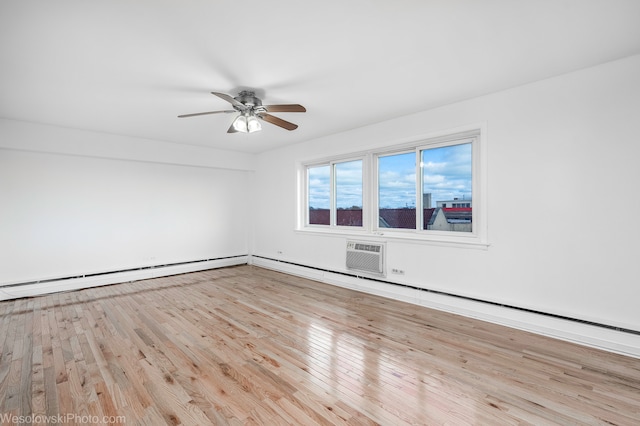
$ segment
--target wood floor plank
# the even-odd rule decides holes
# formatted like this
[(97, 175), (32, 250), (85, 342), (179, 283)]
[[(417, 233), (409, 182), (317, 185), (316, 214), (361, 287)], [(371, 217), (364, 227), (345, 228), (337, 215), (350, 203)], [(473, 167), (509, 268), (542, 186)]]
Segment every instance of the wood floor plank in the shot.
[(556, 340), (504, 327), (250, 266), (239, 266), (10, 301), (0, 303), (0, 410), (3, 415), (45, 415), (125, 416), (124, 424), (247, 425), (469, 425), (640, 424), (640, 360)]

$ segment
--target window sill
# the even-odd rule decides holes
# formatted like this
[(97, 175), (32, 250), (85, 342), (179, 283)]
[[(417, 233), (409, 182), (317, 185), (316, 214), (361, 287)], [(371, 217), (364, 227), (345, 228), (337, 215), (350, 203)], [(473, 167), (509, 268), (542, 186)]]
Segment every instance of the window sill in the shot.
[(294, 230), (296, 233), (306, 235), (313, 235), (346, 238), (364, 238), (375, 241), (392, 241), (418, 244), (442, 246), (487, 250), (490, 245), (488, 242), (481, 241), (479, 237), (473, 236), (458, 236), (430, 235), (408, 230), (404, 232), (400, 230), (371, 231), (362, 229), (331, 228), (325, 229), (318, 227), (307, 227)]

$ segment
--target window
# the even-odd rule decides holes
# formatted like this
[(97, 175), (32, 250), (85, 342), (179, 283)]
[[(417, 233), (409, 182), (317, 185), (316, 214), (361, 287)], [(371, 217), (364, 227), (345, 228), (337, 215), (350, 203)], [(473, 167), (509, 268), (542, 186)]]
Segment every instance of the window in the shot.
[(363, 161), (359, 160), (332, 162), (328, 164), (310, 166), (306, 168), (307, 180), (307, 224), (312, 225), (363, 227), (363, 172), (362, 167)]
[(486, 149), (483, 145), (480, 129), (467, 132), (424, 139), (414, 142), (352, 155), (351, 158), (329, 159), (325, 161), (299, 165), (306, 182), (302, 198), (299, 231), (335, 232), (341, 234), (356, 232), (387, 238), (413, 239), (486, 245), (486, 203), (482, 196), (486, 182)]
[(308, 179), (308, 223), (314, 225), (330, 225), (330, 179), (330, 165), (325, 165), (316, 167), (310, 167), (307, 169)]
[(362, 160), (353, 161), (334, 164), (336, 211), (336, 225), (341, 226), (363, 226), (363, 195), (362, 172)]
[(472, 232), (473, 224), (473, 214), (471, 203), (473, 192), (472, 165), (472, 142), (466, 142), (419, 150), (422, 185), (422, 210), (423, 214), (422, 229), (458, 232)]
[[(473, 215), (471, 205), (467, 200), (472, 200), (473, 189), (472, 184), (472, 142), (439, 144), (436, 146), (416, 147), (412, 151), (389, 155), (383, 154), (377, 155), (378, 189), (378, 228), (386, 228), (456, 232), (472, 232), (472, 223)], [(416, 164), (419, 164), (419, 174), (416, 173)]]
[(416, 155), (414, 151), (406, 153), (378, 156), (378, 227), (385, 228), (415, 229), (416, 225)]

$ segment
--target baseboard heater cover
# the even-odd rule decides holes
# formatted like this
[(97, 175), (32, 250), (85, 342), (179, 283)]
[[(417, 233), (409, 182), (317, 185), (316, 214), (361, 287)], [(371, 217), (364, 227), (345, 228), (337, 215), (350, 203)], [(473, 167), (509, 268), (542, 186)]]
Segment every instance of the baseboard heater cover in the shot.
[(111, 271), (46, 279), (42, 280), (8, 284), (0, 287), (0, 300), (8, 300), (41, 295), (63, 291), (67, 291), (106, 285), (181, 274), (223, 267), (239, 265), (248, 263), (249, 255), (240, 255), (165, 264)]
[[(529, 313), (555, 319), (592, 326), (613, 331), (625, 333), (640, 336), (640, 330), (602, 323), (541, 311), (500, 303), (482, 299), (474, 298), (441, 291), (405, 284), (388, 281), (380, 278), (363, 277), (353, 273), (348, 273), (301, 264), (252, 254), (251, 259), (259, 259), (276, 264), (288, 264), (303, 269), (311, 270), (365, 280), (391, 285), (421, 292), (434, 294), (452, 298), (494, 306), (507, 309)], [(261, 265), (257, 264), (257, 266), (267, 267), (267, 265)]]
[[(325, 283), (420, 305), (429, 308), (441, 310), (559, 339), (640, 359), (640, 330), (632, 328), (597, 322), (492, 302), (404, 284), (387, 281), (383, 278), (366, 277), (349, 271), (337, 271), (259, 255), (250, 255), (249, 264), (299, 276)], [(400, 291), (389, 297), (378, 285), (388, 285), (399, 287)], [(420, 295), (411, 291), (419, 291)]]

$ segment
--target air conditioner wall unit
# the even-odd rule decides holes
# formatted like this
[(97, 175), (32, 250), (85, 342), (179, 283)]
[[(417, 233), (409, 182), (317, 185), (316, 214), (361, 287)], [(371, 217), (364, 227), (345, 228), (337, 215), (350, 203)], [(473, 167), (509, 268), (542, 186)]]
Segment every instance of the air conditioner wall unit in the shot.
[(349, 271), (361, 272), (365, 272), (369, 274), (381, 276), (385, 276), (384, 253), (385, 245), (382, 243), (378, 243), (358, 241), (347, 241), (346, 258), (346, 266)]

